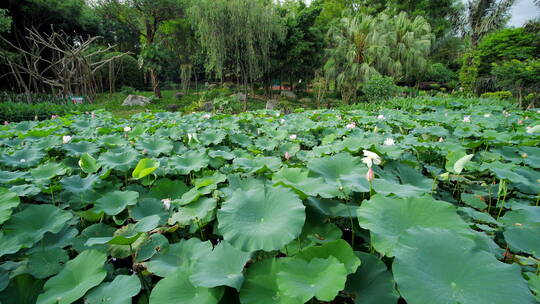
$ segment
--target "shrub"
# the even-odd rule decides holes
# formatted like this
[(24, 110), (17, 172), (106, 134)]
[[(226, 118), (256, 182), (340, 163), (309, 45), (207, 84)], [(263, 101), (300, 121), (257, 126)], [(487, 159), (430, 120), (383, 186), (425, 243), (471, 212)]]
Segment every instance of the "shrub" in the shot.
[(426, 73), (422, 80), (427, 82), (431, 81), (445, 84), (457, 79), (456, 73), (449, 69), (442, 63), (436, 63), (428, 66)]
[(30, 104), (24, 103), (4, 102), (0, 104), (0, 121), (16, 122), (30, 120), (34, 120), (37, 116), (38, 120), (48, 119), (53, 115), (65, 115), (74, 112), (82, 112), (94, 110), (94, 107), (90, 105), (61, 104), (45, 103)]
[(368, 102), (374, 102), (387, 100), (397, 95), (399, 90), (392, 77), (375, 77), (370, 80), (363, 85), (362, 90)]
[(513, 60), (509, 61), (506, 61), (500, 64), (493, 64), (492, 75), (495, 79), (495, 85), (500, 89), (514, 92), (518, 98), (528, 95), (529, 93), (540, 92), (540, 60), (528, 60), (524, 61)]
[(513, 96), (511, 92), (509, 91), (500, 91), (496, 92), (491, 92), (485, 93), (481, 95), (481, 98), (487, 98), (503, 100), (508, 100), (512, 98)]
[(121, 90), (122, 93), (126, 95), (130, 95), (134, 94), (136, 90), (132, 87), (128, 86), (123, 86)]

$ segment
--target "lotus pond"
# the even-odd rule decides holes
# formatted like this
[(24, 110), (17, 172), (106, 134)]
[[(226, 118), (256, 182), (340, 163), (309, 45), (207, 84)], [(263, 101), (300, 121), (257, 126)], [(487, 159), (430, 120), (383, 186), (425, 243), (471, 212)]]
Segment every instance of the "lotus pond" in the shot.
[(115, 119), (107, 112), (6, 125), (0, 128), (0, 304), (133, 303), (166, 304), (170, 303), (203, 304), (226, 303), (259, 304), (343, 303), (476, 304), (523, 304), (540, 302), (540, 110), (523, 111), (484, 101), (474, 104), (454, 99), (439, 105), (418, 105), (410, 110), (352, 111), (323, 110), (286, 114), (263, 111), (232, 115), (141, 113), (129, 119)]

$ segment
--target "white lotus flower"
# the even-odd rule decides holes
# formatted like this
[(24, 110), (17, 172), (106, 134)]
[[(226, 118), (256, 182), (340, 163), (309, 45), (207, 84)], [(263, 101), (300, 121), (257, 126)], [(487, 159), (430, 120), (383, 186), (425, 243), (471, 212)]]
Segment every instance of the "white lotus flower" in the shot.
[(20, 161), (21, 163), (25, 163), (27, 161), (25, 159), (21, 159)]
[(131, 127), (124, 127), (124, 132), (130, 132), (132, 130)]
[(346, 125), (347, 130), (348, 129), (352, 129), (356, 127), (356, 123), (354, 122), (351, 123)]
[(363, 150), (364, 158), (362, 158), (362, 162), (366, 164), (369, 167), (367, 168), (371, 168), (373, 164), (379, 165), (381, 163), (381, 159), (378, 154), (375, 153), (367, 150)]
[(285, 152), (284, 157), (287, 161), (288, 160), (292, 157), (291, 156), (289, 152)]
[(297, 139), (297, 135), (293, 134), (294, 135), (290, 135), (289, 138), (292, 140), (296, 140)]
[(211, 115), (207, 113), (208, 114), (203, 115), (203, 118), (208, 119), (212, 118), (211, 117)]
[(387, 146), (394, 146), (395, 144), (395, 143), (394, 139), (390, 138), (388, 138), (384, 141), (384, 145)]
[(280, 119), (280, 123), (282, 124), (285, 123), (285, 119)]
[(63, 143), (65, 144), (69, 143), (72, 139), (72, 137), (68, 135), (64, 136), (62, 138)]
[(466, 123), (471, 122), (471, 117), (469, 116), (464, 116), (463, 121), (464, 122), (468, 122)]
[(491, 114), (487, 113), (488, 114), (484, 114), (485, 119), (486, 118), (490, 118), (491, 116)]
[(170, 209), (171, 203), (172, 202), (171, 199), (162, 199), (162, 203), (163, 203), (165, 209), (168, 210)]
[(385, 118), (385, 116), (381, 114), (382, 115), (378, 115), (377, 119), (382, 120), (386, 119)]

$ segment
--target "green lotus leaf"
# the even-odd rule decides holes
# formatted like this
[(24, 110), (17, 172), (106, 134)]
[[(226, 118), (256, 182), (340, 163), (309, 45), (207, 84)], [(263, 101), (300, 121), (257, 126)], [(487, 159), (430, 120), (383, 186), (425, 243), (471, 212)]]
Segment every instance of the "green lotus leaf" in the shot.
[(109, 215), (116, 215), (123, 211), (127, 206), (135, 205), (139, 197), (139, 193), (134, 191), (116, 191), (107, 193), (101, 198), (97, 200), (94, 206), (94, 212), (103, 212)]
[(94, 250), (87, 250), (78, 255), (75, 259), (68, 261), (62, 270), (55, 276), (46, 281), (44, 288), (44, 292), (40, 294), (37, 300), (37, 304), (69, 304), (74, 302), (83, 296), (87, 291), (101, 283), (107, 275), (104, 267), (107, 257), (104, 253)]
[(209, 256), (212, 251), (212, 245), (209, 241), (203, 242), (196, 238), (192, 238), (188, 240), (183, 240), (178, 243), (172, 244), (166, 249), (161, 251), (153, 257), (147, 262), (145, 264), (148, 270), (158, 276), (163, 277), (167, 277), (169, 276), (178, 270), (183, 270), (187, 273), (192, 273), (192, 270), (196, 262), (200, 259), (204, 259)]
[(27, 175), (27, 172), (17, 171), (1, 171), (0, 169), (0, 184), (9, 184), (24, 180)]
[(101, 143), (105, 145), (113, 148), (116, 147), (120, 147), (125, 146), (127, 145), (127, 141), (123, 136), (117, 135), (108, 135), (110, 136), (105, 136), (101, 138)]
[(44, 181), (48, 182), (55, 177), (66, 174), (67, 168), (61, 163), (48, 162), (43, 164), (36, 168), (30, 170), (30, 173), (33, 178), (39, 182)]
[(64, 250), (60, 248), (54, 248), (46, 250), (36, 251), (30, 255), (28, 262), (28, 269), (29, 273), (36, 278), (41, 279), (47, 278), (60, 272), (64, 265), (69, 259), (68, 253)]
[(107, 237), (111, 235), (115, 232), (115, 228), (108, 225), (101, 223), (97, 223), (99, 224), (94, 224), (88, 227), (81, 232), (81, 234), (76, 237), (73, 241), (73, 248), (78, 252), (82, 252), (88, 249), (95, 249), (103, 252), (107, 252), (108, 246), (103, 244), (99, 244), (91, 246), (87, 246), (85, 245), (88, 239), (92, 238)]
[(364, 201), (358, 211), (358, 220), (361, 227), (370, 230), (372, 246), (380, 253), (387, 256), (393, 256), (393, 249), (399, 242), (399, 236), (409, 228), (418, 226), (427, 228), (431, 227), (451, 229), (459, 233), (470, 233), (468, 226), (458, 215), (454, 206), (448, 203), (436, 200), (429, 196), (413, 198), (392, 198), (375, 195), (368, 201)]
[(239, 290), (243, 282), (244, 278), (242, 272), (246, 263), (250, 258), (252, 254), (238, 250), (227, 242), (222, 240), (214, 249), (210, 254), (202, 259), (199, 259), (193, 268), (193, 273), (190, 277), (190, 281), (194, 286), (211, 288), (219, 286), (229, 286)]
[(88, 174), (96, 173), (101, 167), (101, 164), (98, 163), (97, 160), (87, 153), (83, 153), (85, 154), (82, 154), (78, 163), (80, 168), (82, 169), (82, 171)]
[(151, 198), (145, 198), (141, 200), (135, 205), (129, 208), (130, 215), (133, 219), (138, 221), (144, 218), (152, 215), (156, 215), (160, 217), (160, 221), (164, 224), (169, 216), (169, 212), (166, 210), (165, 206), (162, 201), (157, 199)]
[(77, 175), (62, 178), (60, 182), (65, 190), (72, 193), (79, 195), (92, 190), (97, 183), (98, 185), (99, 177), (95, 175), (88, 175), (87, 177), (83, 178)]
[(369, 192), (369, 184), (365, 177), (368, 168), (363, 164), (361, 162), (360, 158), (351, 156), (349, 153), (340, 153), (335, 155), (326, 157), (312, 159), (308, 161), (307, 166), (311, 171), (321, 176), (329, 184), (340, 191), (348, 193), (352, 191), (357, 192)]
[(89, 238), (86, 242), (84, 246), (91, 247), (97, 244), (124, 245), (131, 245), (137, 241), (143, 234), (152, 230), (157, 227), (160, 219), (158, 215), (152, 215), (154, 216), (149, 216), (142, 219), (136, 224), (129, 224), (117, 230), (112, 237), (105, 237)]
[(314, 197), (309, 197), (306, 202), (306, 206), (321, 214), (332, 218), (339, 217), (349, 218), (353, 217), (356, 218), (359, 206), (351, 204), (345, 204), (341, 202), (336, 200), (326, 199), (322, 199)]
[(49, 232), (54, 233), (58, 233), (72, 217), (71, 213), (60, 209), (52, 205), (29, 205), (23, 211), (13, 214), (10, 219), (6, 222), (2, 228), (4, 235), (0, 237), (2, 245), (0, 248), (0, 256), (17, 252), (20, 248), (29, 248), (42, 239), (45, 233)]
[(136, 145), (139, 150), (146, 150), (146, 154), (147, 153), (152, 156), (157, 157), (161, 155), (169, 155), (173, 149), (173, 145), (171, 141), (161, 138), (158, 136), (151, 136), (153, 137), (146, 138), (142, 140), (138, 141)]
[(287, 297), (300, 298), (303, 304), (314, 297), (321, 301), (332, 301), (345, 286), (347, 278), (347, 271), (344, 265), (337, 259), (333, 257), (326, 258), (328, 259), (315, 258), (308, 262), (302, 259), (294, 258), (284, 258), (281, 262), (277, 281), (279, 288)]
[(514, 210), (507, 212), (501, 220), (505, 225), (505, 228), (503, 233), (505, 241), (506, 241), (513, 252), (522, 252), (530, 254), (538, 258), (540, 257), (540, 218), (534, 214), (540, 215), (540, 207), (527, 206), (526, 208)]
[(63, 149), (67, 151), (67, 155), (73, 157), (80, 157), (84, 154), (95, 155), (99, 150), (99, 145), (93, 142), (84, 141), (80, 141), (82, 142), (75, 142), (63, 145)]
[(20, 168), (30, 168), (35, 166), (45, 157), (45, 153), (43, 151), (33, 148), (28, 148), (28, 147), (21, 150), (16, 151), (10, 155), (8, 154), (3, 154), (0, 158), (0, 162), (7, 166), (11, 167)]
[(20, 200), (16, 193), (11, 192), (7, 189), (3, 188), (0, 188), (0, 225), (7, 221), (10, 218), (12, 214), (12, 209), (20, 205)]
[(245, 280), (240, 291), (240, 302), (243, 304), (302, 304), (305, 302), (300, 299), (286, 296), (279, 288), (277, 283), (278, 273), (280, 270), (278, 259), (270, 258), (252, 264), (248, 269), (245, 276)]
[(320, 258), (325, 259), (331, 257), (335, 258), (346, 267), (348, 274), (354, 273), (360, 265), (361, 263), (360, 259), (355, 255), (351, 247), (345, 240), (339, 239), (331, 242), (327, 242), (320, 246), (312, 246), (299, 252), (299, 253), (294, 256), (303, 259), (309, 262), (315, 258)]
[(170, 200), (180, 199), (184, 193), (186, 193), (189, 189), (182, 180), (178, 180), (162, 179), (158, 179), (153, 185), (149, 192), (149, 196), (153, 197), (160, 200), (163, 199), (172, 199)]
[(213, 130), (209, 130), (200, 134), (199, 139), (203, 145), (208, 146), (212, 144), (214, 145), (218, 145), (225, 139), (226, 135), (224, 132), (220, 131)]
[(462, 172), (466, 164), (470, 162), (470, 161), (474, 156), (474, 154), (469, 154), (471, 155), (467, 155), (460, 158), (454, 163), (453, 168), (453, 172), (459, 174)]
[(264, 157), (260, 156), (252, 159), (244, 158), (235, 158), (233, 161), (233, 165), (237, 168), (242, 170), (248, 173), (258, 173), (262, 172), (266, 170), (273, 171), (277, 171), (281, 165), (281, 159), (274, 157)]
[(487, 204), (485, 203), (483, 198), (481, 195), (477, 195), (465, 193), (461, 193), (461, 200), (466, 204), (477, 209), (478, 209), (482, 210), (487, 208)]
[(136, 296), (141, 289), (141, 284), (139, 278), (135, 275), (130, 276), (124, 275), (117, 275), (112, 282), (102, 283), (97, 287), (88, 292), (87, 296), (85, 298), (85, 303), (90, 304), (99, 304), (103, 303), (114, 304), (132, 304), (132, 297)]
[(349, 276), (346, 285), (346, 291), (354, 295), (356, 304), (396, 304), (399, 298), (399, 295), (396, 290), (392, 274), (381, 260), (375, 256), (364, 252), (356, 252), (356, 255), (361, 259), (362, 263), (355, 273)]
[(209, 213), (215, 210), (217, 206), (217, 201), (212, 198), (199, 198), (196, 202), (179, 208), (177, 212), (173, 213), (171, 217), (168, 221), (169, 225), (173, 225), (177, 224), (182, 227), (188, 226), (194, 223), (197, 224), (201, 220), (207, 217)]
[(234, 158), (234, 156), (232, 153), (224, 151), (218, 150), (214, 151), (209, 151), (208, 155), (212, 158), (221, 158), (226, 160), (230, 160)]
[(80, 232), (75, 228), (71, 226), (66, 226), (57, 233), (53, 233), (49, 232), (45, 233), (44, 237), (39, 242), (39, 246), (35, 246), (27, 250), (27, 253), (31, 254), (36, 252), (50, 250), (58, 248), (64, 248), (72, 245), (75, 237)]
[(178, 270), (158, 282), (153, 289), (150, 298), (149, 304), (177, 303), (192, 304), (217, 304), (223, 296), (224, 290), (222, 287), (209, 289), (210, 288), (198, 287), (193, 286), (189, 279), (189, 274), (183, 270)]
[(238, 190), (223, 204), (217, 215), (218, 221), (218, 229), (226, 240), (239, 249), (248, 252), (259, 250), (270, 251), (280, 249), (298, 236), (301, 232), (306, 218), (304, 206), (299, 198), (291, 191), (285, 188), (259, 185), (247, 191)]
[(161, 234), (157, 233), (153, 234), (141, 244), (139, 251), (137, 252), (136, 261), (139, 262), (145, 261), (153, 257), (158, 252), (163, 250), (168, 249), (169, 243), (167, 238)]
[(138, 154), (130, 149), (126, 151), (117, 153), (110, 151), (104, 153), (99, 156), (99, 161), (104, 167), (117, 170), (121, 172), (126, 172), (133, 168), (133, 167), (137, 161)]
[(446, 159), (445, 168), (447, 172), (450, 172), (457, 173), (454, 169), (455, 164), (459, 161), (458, 160), (462, 159), (467, 160), (468, 156), (466, 152), (462, 150), (457, 150), (455, 151), (451, 151), (446, 154)]
[(169, 165), (173, 170), (179, 174), (185, 175), (191, 172), (195, 172), (207, 167), (209, 162), (209, 160), (205, 154), (205, 153), (198, 151), (189, 151), (184, 154), (180, 156), (174, 156), (169, 159)]
[(17, 196), (22, 197), (31, 197), (37, 195), (41, 192), (40, 188), (33, 184), (24, 184), (20, 185), (12, 186), (9, 190), (10, 192), (14, 192)]
[(506, 264), (499, 261), (491, 254), (477, 249), (474, 241), (455, 232), (450, 230), (435, 228), (414, 227), (402, 234), (395, 250), (395, 258), (392, 268), (401, 296), (409, 303), (427, 304), (452, 303), (498, 304), (509, 303), (534, 303), (535, 301), (523, 277), (519, 266)]
[(31, 275), (27, 274), (22, 274), (13, 278), (8, 282), (9, 284), (6, 289), (2, 292), (0, 292), (0, 302), (4, 304), (35, 304), (38, 296), (43, 287), (44, 281), (35, 279)]
[(284, 167), (272, 176), (272, 182), (277, 185), (281, 185), (292, 189), (304, 197), (320, 195), (322, 197), (329, 198), (337, 196), (341, 193), (332, 186), (328, 184), (320, 177), (317, 178), (309, 177), (309, 171), (301, 168), (290, 168)]
[(136, 180), (143, 178), (148, 175), (155, 171), (159, 166), (159, 162), (155, 160), (146, 158), (140, 160), (134, 170), (132, 174), (132, 177)]
[(531, 290), (535, 294), (535, 298), (537, 302), (540, 302), (540, 275), (532, 273), (526, 273), (526, 274), (529, 278), (529, 286)]
[(373, 182), (373, 188), (377, 193), (385, 195), (394, 194), (400, 197), (412, 197), (421, 196), (432, 191), (433, 184), (433, 180), (425, 177), (418, 170), (406, 165), (399, 163), (393, 163), (386, 166), (384, 171), (378, 171), (382, 178), (376, 178)]
[(536, 147), (520, 147), (519, 149), (520, 155), (521, 153), (520, 157), (524, 163), (533, 168), (540, 169), (540, 148)]

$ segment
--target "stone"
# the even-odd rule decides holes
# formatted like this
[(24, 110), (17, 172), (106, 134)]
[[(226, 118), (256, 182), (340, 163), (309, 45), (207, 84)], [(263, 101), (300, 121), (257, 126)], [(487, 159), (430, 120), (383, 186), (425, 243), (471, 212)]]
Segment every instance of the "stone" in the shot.
[(275, 99), (271, 99), (267, 101), (266, 106), (266, 110), (275, 110), (279, 105), (279, 101)]
[(133, 95), (128, 95), (122, 104), (122, 106), (145, 106), (145, 105), (150, 103), (151, 102), (150, 98), (144, 97), (145, 96)]
[(207, 101), (206, 103), (205, 101), (204, 107), (204, 111), (208, 112), (212, 112), (214, 107), (213, 102), (209, 101)]
[(178, 92), (175, 94), (175, 98), (178, 100), (179, 100), (186, 95), (185, 94), (184, 92)]
[(297, 100), (297, 96), (294, 92), (290, 91), (281, 91), (280, 96), (281, 96), (289, 100), (291, 100), (293, 101)]
[(237, 93), (236, 95), (237, 101), (242, 102), (246, 102), (247, 100), (247, 95), (243, 93)]
[(166, 106), (167, 111), (172, 112), (177, 112), (180, 107), (179, 105), (175, 104), (170, 104)]

